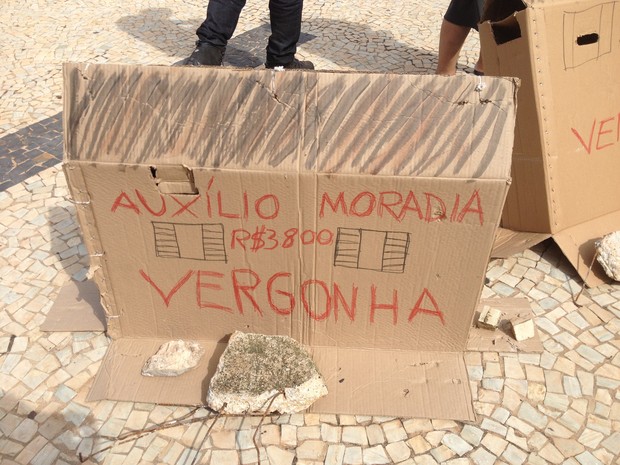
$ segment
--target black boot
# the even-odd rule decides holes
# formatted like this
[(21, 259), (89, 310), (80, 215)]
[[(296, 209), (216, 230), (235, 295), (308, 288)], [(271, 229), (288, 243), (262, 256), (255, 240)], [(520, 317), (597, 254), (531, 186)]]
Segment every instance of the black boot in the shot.
[(204, 43), (197, 42), (195, 50), (192, 53), (187, 59), (185, 65), (188, 66), (221, 66), (223, 62), (223, 59), (226, 47), (220, 47), (214, 46)]
[(301, 61), (293, 57), (293, 60), (285, 65), (275, 65), (267, 63), (265, 65), (266, 68), (271, 69), (282, 66), (281, 67), (285, 69), (291, 69), (314, 70), (314, 64), (310, 61)]

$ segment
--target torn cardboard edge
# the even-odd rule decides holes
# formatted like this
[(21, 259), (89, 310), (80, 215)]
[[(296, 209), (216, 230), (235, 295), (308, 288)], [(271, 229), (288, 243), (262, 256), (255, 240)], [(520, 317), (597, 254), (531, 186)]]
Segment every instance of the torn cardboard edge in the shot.
[(100, 301), (100, 296), (98, 288), (94, 281), (88, 280), (80, 282), (71, 280), (62, 287), (40, 328), (42, 332), (106, 332), (106, 317), (104, 309)]

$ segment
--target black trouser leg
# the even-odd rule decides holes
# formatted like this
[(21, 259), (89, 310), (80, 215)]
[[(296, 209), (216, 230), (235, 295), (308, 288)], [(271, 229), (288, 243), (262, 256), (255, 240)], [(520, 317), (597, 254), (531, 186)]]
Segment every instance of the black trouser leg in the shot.
[(266, 50), (267, 57), (266, 66), (282, 66), (288, 64), (293, 60), (296, 50), (296, 46), (300, 36), (303, 4), (303, 0), (270, 0), (269, 5), (270, 13), (271, 33)]
[(246, 0), (210, 0), (207, 9), (207, 16), (205, 20), (196, 31), (199, 43), (206, 43), (218, 47), (225, 47), (232, 36), (237, 25), (241, 11), (245, 5)]

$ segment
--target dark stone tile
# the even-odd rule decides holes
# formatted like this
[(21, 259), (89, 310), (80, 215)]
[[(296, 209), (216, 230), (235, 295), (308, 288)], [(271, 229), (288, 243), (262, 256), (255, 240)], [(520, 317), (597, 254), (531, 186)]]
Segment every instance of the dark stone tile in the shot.
[(33, 124), (5, 137), (0, 138), (0, 191), (4, 190), (47, 168), (55, 165), (62, 161), (63, 151), (62, 114), (60, 113), (54, 116)]

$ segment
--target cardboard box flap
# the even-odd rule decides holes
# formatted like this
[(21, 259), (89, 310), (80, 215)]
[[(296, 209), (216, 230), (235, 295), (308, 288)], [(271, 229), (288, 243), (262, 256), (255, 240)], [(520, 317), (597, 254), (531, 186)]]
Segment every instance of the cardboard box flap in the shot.
[(515, 109), (515, 83), (513, 79), (464, 76), (450, 78), (427, 75), (402, 75), (304, 72), (290, 73), (267, 70), (141, 66), (65, 64), (65, 105), (65, 161), (94, 161), (120, 163), (176, 164), (227, 169), (336, 172), (342, 173), (508, 179)]
[(493, 246), (491, 253), (491, 258), (507, 258), (518, 253), (520, 253), (549, 238), (552, 234), (538, 233), (534, 233), (514, 231), (501, 227), (497, 229)]
[[(481, 49), (487, 75), (515, 76), (520, 79), (512, 174), (513, 182), (506, 201), (502, 223), (504, 227), (515, 230), (545, 233), (556, 233), (619, 210), (620, 185), (614, 177), (604, 174), (620, 172), (619, 116), (620, 94), (617, 72), (620, 67), (620, 48), (613, 45), (620, 43), (620, 28), (612, 26), (620, 21), (620, 8), (617, 2), (602, 2), (591, 0), (535, 0), (524, 4), (519, 1), (488, 0), (489, 20), (480, 25)], [(516, 10), (509, 14), (507, 7)]]
[[(303, 168), (327, 172), (433, 177), (505, 179), (510, 176), (509, 161), (504, 151), (511, 141), (506, 142), (503, 136), (514, 133), (514, 104), (516, 97), (516, 80), (510, 83), (468, 76), (456, 83), (449, 77), (425, 75), (405, 75), (325, 73), (307, 76), (317, 76), (318, 87), (316, 100), (317, 114), (316, 148), (320, 150), (316, 164), (305, 163)], [(502, 110), (492, 107), (499, 104)]]
[(620, 230), (620, 210), (618, 211), (576, 226), (564, 230), (558, 233), (554, 234), (553, 238), (579, 275), (589, 287), (594, 287), (604, 283), (610, 283), (614, 281), (606, 275), (601, 265), (595, 259), (595, 242), (604, 236), (612, 232)]
[[(323, 347), (309, 349), (319, 371), (325, 378), (329, 394), (315, 403), (308, 411), (315, 412), (345, 412), (349, 414), (379, 415), (471, 421), (475, 419), (472, 403), (467, 372), (461, 353), (402, 351), (382, 351), (370, 349), (339, 349)], [(197, 340), (206, 350), (199, 366), (178, 377), (146, 377), (141, 375), (141, 368), (149, 357), (166, 341), (154, 339), (134, 339), (123, 338), (112, 341), (87, 399), (93, 401), (105, 399), (179, 405), (204, 405), (209, 382), (215, 371), (220, 357), (226, 346), (226, 342)]]
[[(536, 46), (529, 34), (529, 8), (496, 22), (487, 21), (479, 24), (482, 57), (485, 63), (485, 74), (501, 76), (514, 76), (519, 78), (517, 122), (515, 127), (511, 174), (513, 179), (507, 198), (502, 218), (502, 225), (509, 229), (544, 233), (551, 230), (550, 212), (553, 208), (551, 196), (546, 180), (549, 174), (550, 164), (540, 154), (544, 151), (545, 141), (542, 133), (539, 129), (545, 122), (535, 77), (538, 71), (533, 50)], [(489, 7), (503, 2), (490, 2)]]
[(500, 1), (489, 1), (485, 2), (484, 9), (481, 15), (481, 22), (491, 22), (493, 25), (495, 39), (497, 43), (505, 43), (519, 36), (518, 27), (514, 23), (514, 13), (524, 9), (528, 6), (521, 0), (504, 0)]

